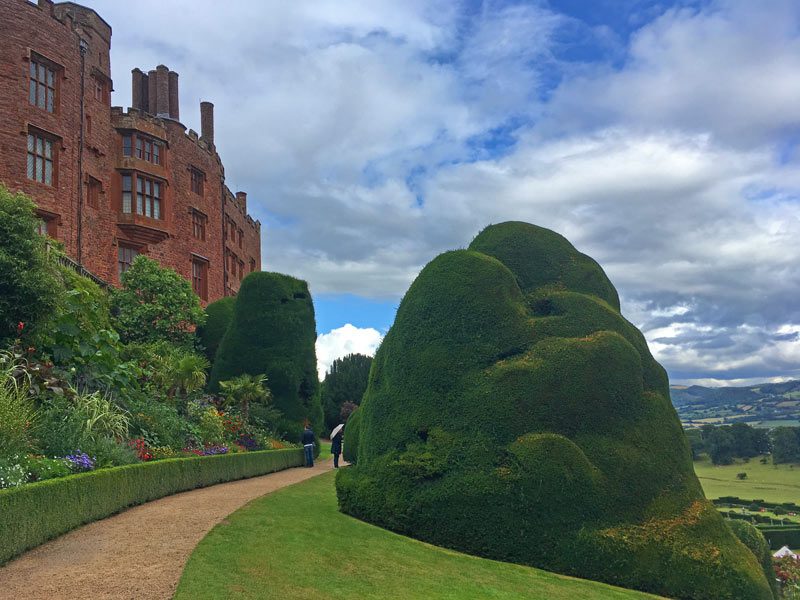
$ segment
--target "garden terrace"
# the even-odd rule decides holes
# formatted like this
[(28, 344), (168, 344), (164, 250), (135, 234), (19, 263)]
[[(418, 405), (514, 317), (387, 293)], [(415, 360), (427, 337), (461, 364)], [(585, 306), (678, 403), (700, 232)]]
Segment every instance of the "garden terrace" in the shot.
[(105, 469), (31, 484), (12, 489), (0, 490), (0, 564), (27, 550), (83, 524), (107, 517), (126, 508), (180, 492), (213, 485), (218, 483), (262, 475), (302, 465), (304, 453), (298, 449), (286, 449), (202, 457), (169, 459)]

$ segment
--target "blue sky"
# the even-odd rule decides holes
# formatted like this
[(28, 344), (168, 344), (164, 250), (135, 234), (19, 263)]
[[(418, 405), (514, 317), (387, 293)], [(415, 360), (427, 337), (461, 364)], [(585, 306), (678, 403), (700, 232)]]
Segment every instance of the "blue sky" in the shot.
[(601, 263), (621, 293), (623, 314), (640, 328), (673, 382), (722, 384), (800, 377), (800, 153), (800, 5), (794, 0), (726, 0), (685, 1), (622, 0), (480, 1), (432, 0), (200, 1), (143, 2), (136, 8), (110, 0), (88, 0), (111, 25), (114, 104), (130, 105), (130, 69), (165, 64), (181, 73), (181, 114), (187, 127), (199, 128), (199, 100), (216, 104), (216, 140), (231, 188), (247, 190), (250, 209), (263, 223), (263, 266), (308, 279), (316, 301), (321, 373), (334, 357), (349, 351), (373, 352), (393, 318), (398, 302), (422, 266), (443, 250), (466, 246), (484, 225), (515, 218), (555, 229)]

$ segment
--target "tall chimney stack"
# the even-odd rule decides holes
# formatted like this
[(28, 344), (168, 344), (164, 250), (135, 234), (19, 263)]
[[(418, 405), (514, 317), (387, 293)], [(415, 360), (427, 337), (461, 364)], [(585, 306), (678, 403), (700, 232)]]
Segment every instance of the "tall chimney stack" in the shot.
[(239, 191), (234, 195), (244, 210), (245, 214), (247, 211), (247, 195), (245, 192)]
[(148, 73), (148, 92), (147, 96), (148, 100), (146, 110), (149, 114), (156, 115), (157, 113), (157, 79), (156, 70), (150, 70)]
[(204, 101), (200, 103), (201, 119), (201, 139), (205, 140), (210, 146), (214, 147), (214, 105), (210, 102)]
[(164, 65), (159, 65), (156, 69), (156, 91), (157, 95), (156, 104), (156, 116), (167, 116), (170, 114), (169, 97), (169, 69)]
[(140, 111), (142, 109), (143, 95), (143, 85), (144, 83), (142, 70), (135, 68), (132, 71), (132, 100), (131, 107)]
[(169, 71), (168, 76), (169, 115), (172, 119), (179, 120), (179, 103), (178, 80), (178, 73), (173, 71)]

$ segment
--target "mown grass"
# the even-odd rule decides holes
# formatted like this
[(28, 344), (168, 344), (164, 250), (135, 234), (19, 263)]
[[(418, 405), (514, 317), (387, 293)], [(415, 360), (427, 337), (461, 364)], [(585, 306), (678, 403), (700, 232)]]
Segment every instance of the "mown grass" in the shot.
[(328, 440), (320, 440), (320, 454), (315, 460), (323, 461), (332, 458), (331, 449), (331, 442)]
[[(800, 466), (784, 465), (772, 465), (770, 456), (766, 465), (759, 462), (759, 456), (744, 463), (740, 461), (731, 465), (713, 466), (708, 458), (694, 462), (695, 471), (701, 483), (707, 498), (714, 499), (725, 496), (736, 496), (743, 499), (760, 499), (770, 502), (791, 502), (800, 503)], [(745, 480), (737, 480), (736, 475), (742, 472), (748, 473)]]
[(655, 598), (649, 595), (593, 582), (565, 577), (536, 569), (478, 558), (443, 549), (392, 533), (338, 513), (334, 487), (334, 476), (331, 472), (256, 500), (233, 514), (210, 532), (194, 551), (181, 578), (175, 598), (179, 600), (256, 598), (289, 600), (294, 599), (454, 599), (611, 600)]

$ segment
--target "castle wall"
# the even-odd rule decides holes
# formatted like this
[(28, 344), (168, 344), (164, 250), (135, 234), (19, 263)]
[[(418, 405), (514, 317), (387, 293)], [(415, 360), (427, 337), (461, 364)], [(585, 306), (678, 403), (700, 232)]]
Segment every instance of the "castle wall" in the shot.
[[(111, 81), (110, 60), (111, 27), (94, 11), (70, 2), (0, 0), (0, 148), (0, 181), (13, 191), (21, 191), (34, 198), (48, 234), (64, 244), (67, 254), (106, 282), (119, 285), (120, 259), (140, 252), (177, 271), (190, 281), (201, 272), (200, 297), (209, 302), (237, 291), (241, 275), (260, 267), (260, 224), (247, 215), (244, 201), (238, 201), (225, 185), (224, 167), (213, 143), (213, 106), (204, 106), (204, 128), (211, 130), (205, 140), (179, 122), (178, 75), (162, 65), (147, 73), (134, 69), (133, 110), (110, 107)], [(51, 142), (51, 172), (48, 177), (28, 172), (29, 134)], [(151, 197), (150, 211), (137, 211), (137, 183), (140, 179), (146, 185), (159, 186), (158, 215)], [(45, 95), (53, 95), (42, 104), (36, 94), (31, 98), (31, 61), (45, 67)], [(136, 139), (158, 146), (159, 160), (137, 156)], [(127, 208), (123, 205), (126, 177), (132, 183)], [(233, 241), (224, 236), (229, 228), (236, 231)], [(204, 224), (197, 228), (198, 216)]]

